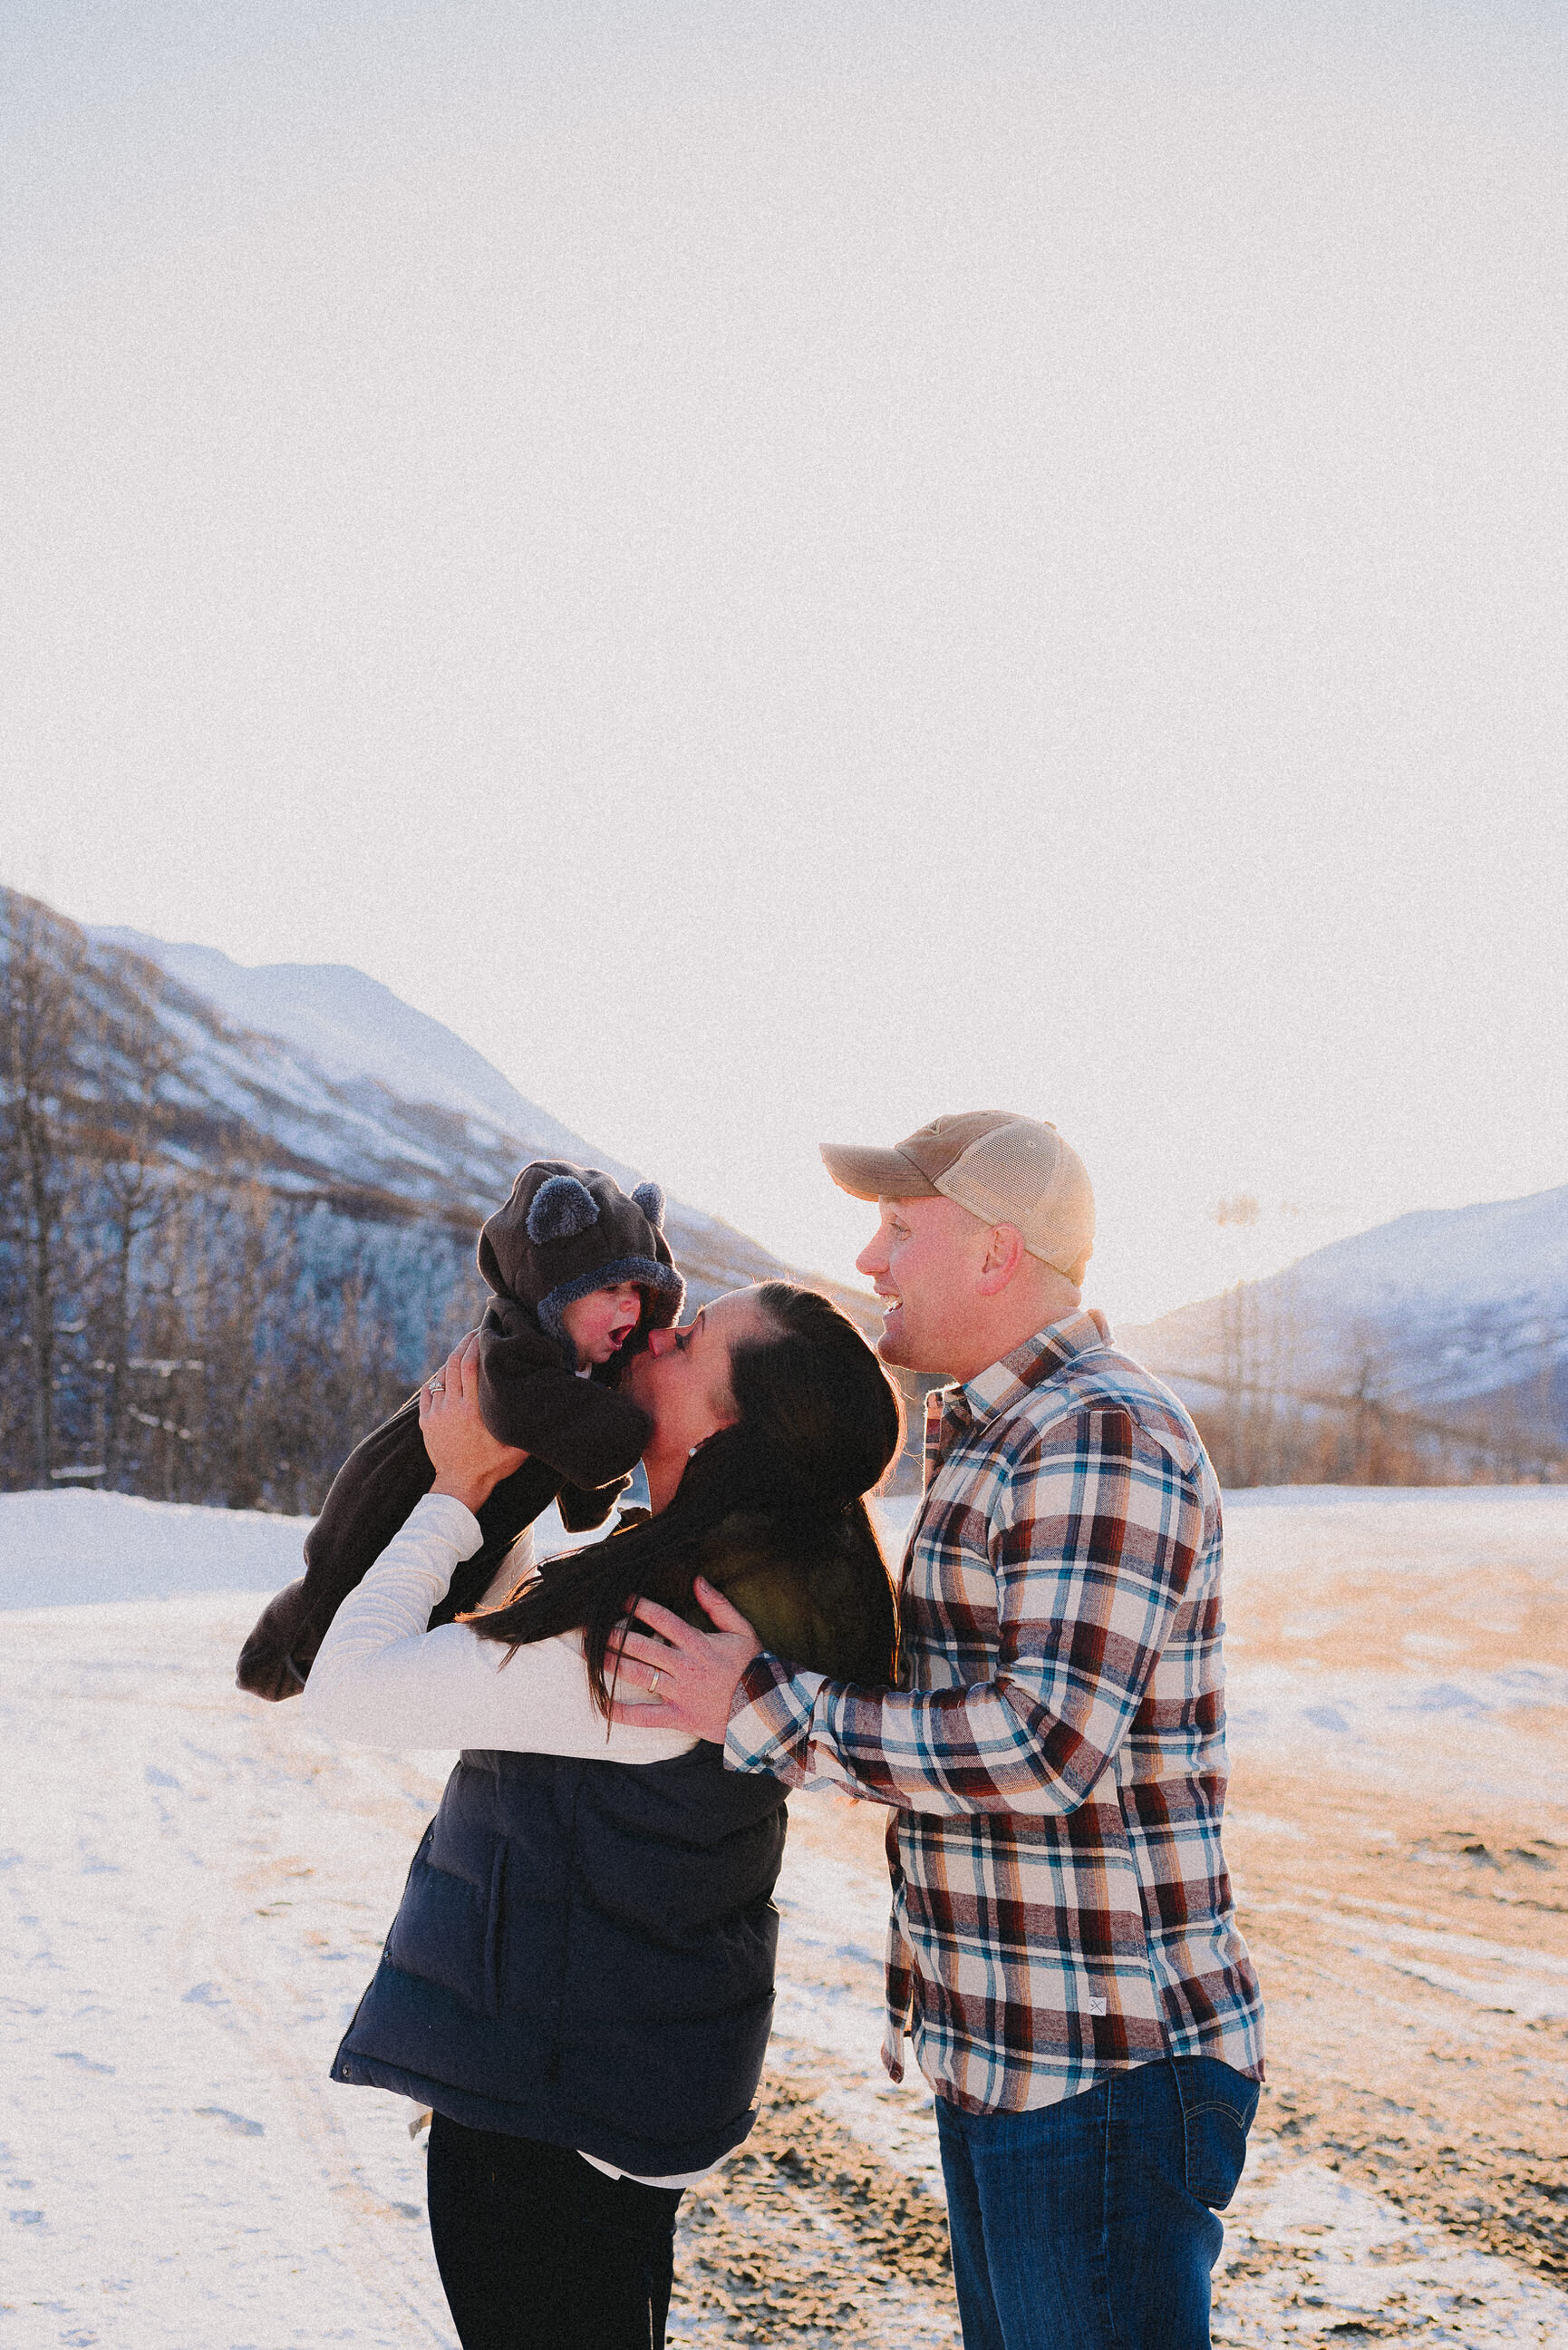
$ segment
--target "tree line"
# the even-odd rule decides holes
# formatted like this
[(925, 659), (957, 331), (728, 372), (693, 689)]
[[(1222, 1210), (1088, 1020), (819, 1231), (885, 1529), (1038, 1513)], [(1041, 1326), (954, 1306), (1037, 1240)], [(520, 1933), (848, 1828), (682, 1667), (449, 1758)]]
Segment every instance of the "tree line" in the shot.
[[(1208, 1396), (1193, 1413), (1222, 1486), (1326, 1483), (1409, 1485), (1561, 1482), (1568, 1477), (1562, 1354), (1568, 1329), (1559, 1318), (1533, 1313), (1522, 1318), (1507, 1307), (1470, 1309), (1422, 1330), (1418, 1346), (1442, 1377), (1458, 1359), (1492, 1364), (1500, 1384), (1485, 1397), (1438, 1405), (1412, 1389), (1417, 1344), (1393, 1326), (1367, 1322), (1347, 1326), (1327, 1363), (1288, 1279), (1268, 1285), (1238, 1284), (1220, 1298), (1213, 1347), (1201, 1366), (1172, 1367), (1165, 1375)], [(1316, 1360), (1317, 1374), (1303, 1379), (1300, 1364)]]
[(311, 1188), (280, 1182), (263, 1138), (232, 1123), (218, 1139), (197, 1134), (180, 1024), (167, 1016), (164, 974), (135, 954), (97, 944), (39, 902), (5, 890), (0, 899), (0, 1487), (82, 1484), (168, 1500), (296, 1512), (313, 1511), (351, 1444), (398, 1404), (478, 1309), (471, 1217), (357, 1217)]

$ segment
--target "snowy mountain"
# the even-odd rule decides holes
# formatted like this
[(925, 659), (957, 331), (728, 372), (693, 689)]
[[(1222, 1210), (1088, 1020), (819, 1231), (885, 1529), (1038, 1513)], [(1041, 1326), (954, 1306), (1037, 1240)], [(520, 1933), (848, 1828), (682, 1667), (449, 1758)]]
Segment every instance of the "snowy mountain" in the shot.
[[(252, 1152), (260, 1138), (269, 1182), (281, 1190), (319, 1194), (349, 1212), (392, 1217), (415, 1210), (472, 1223), (504, 1199), (520, 1165), (543, 1156), (597, 1166), (628, 1184), (640, 1175), (526, 1098), (458, 1035), (352, 966), (286, 964), (244, 968), (214, 948), (163, 941), (128, 928), (101, 927), (85, 932), (94, 947), (132, 953), (161, 975), (161, 1018), (181, 1045), (182, 1067), (167, 1089), (186, 1109), (181, 1144), (192, 1165), (244, 1136)], [(734, 1285), (790, 1274), (772, 1253), (723, 1222), (682, 1201), (670, 1201), (666, 1219), (671, 1247), (698, 1304)], [(823, 1284), (864, 1319), (868, 1301), (835, 1284)]]
[[(508, 1195), (519, 1167), (542, 1155), (637, 1175), (524, 1097), (462, 1039), (356, 971), (334, 966), (244, 970), (216, 951), (119, 931), (85, 931), (40, 902), (0, 888), (0, 1021), (8, 1042), (0, 1130), (0, 1488), (103, 1482), (102, 1492), (296, 1513), (317, 1509), (339, 1462), (483, 1309), (474, 1248), (478, 1225)], [(791, 1272), (761, 1244), (690, 1204), (670, 1201), (665, 1225), (693, 1308), (732, 1287)], [(826, 1284), (865, 1327), (877, 1319), (870, 1296)]]
[(389, 988), (351, 966), (337, 964), (242, 966), (217, 949), (191, 943), (169, 943), (124, 926), (89, 929), (88, 937), (125, 948), (154, 962), (192, 993), (217, 1008), (230, 1026), (284, 1040), (340, 1085), (370, 1078), (403, 1102), (435, 1104), (477, 1125), (527, 1144), (527, 1155), (589, 1162), (621, 1179), (630, 1173), (518, 1092), (483, 1056), (441, 1023), (407, 1004)]
[[(286, 964), (244, 968), (213, 947), (163, 941), (132, 930), (102, 928), (85, 934), (98, 951), (126, 950), (158, 975), (162, 1022), (179, 1042), (182, 1066), (167, 1090), (182, 1107), (174, 1148), (192, 1163), (263, 1149), (274, 1188), (322, 1197), (350, 1214), (384, 1218), (432, 1213), (468, 1228), (506, 1193), (516, 1168), (532, 1156), (563, 1156), (635, 1180), (633, 1170), (531, 1101), (455, 1033), (351, 966)], [(1522, 1199), (1408, 1215), (1317, 1251), (1281, 1274), (1188, 1306), (1127, 1336), (1136, 1350), (1199, 1405), (1241, 1389), (1374, 1395), (1398, 1408), (1468, 1417), (1502, 1406), (1568, 1435), (1568, 1187)], [(762, 1245), (696, 1208), (670, 1202), (670, 1241), (698, 1301), (735, 1284), (786, 1271)], [(863, 1318), (868, 1300), (826, 1284)]]
[[(359, 972), (341, 966), (241, 967), (217, 951), (119, 930), (84, 930), (38, 901), (0, 887), (0, 1009), (9, 1047), (0, 1115), (0, 1488), (105, 1480), (104, 1489), (197, 1504), (311, 1511), (356, 1439), (385, 1416), (484, 1305), (474, 1256), (478, 1225), (508, 1196), (519, 1167), (542, 1156), (604, 1168), (630, 1183), (639, 1175), (524, 1097), (463, 1040)], [(801, 1277), (754, 1240), (687, 1202), (669, 1201), (665, 1226), (692, 1309), (752, 1281)], [(868, 1332), (880, 1319), (868, 1294), (817, 1281)]]
[(1568, 1435), (1568, 1186), (1528, 1197), (1449, 1211), (1418, 1211), (1327, 1246), (1267, 1280), (1192, 1305), (1126, 1336), (1134, 1350), (1199, 1405), (1241, 1387), (1345, 1395), (1364, 1392), (1404, 1409), (1467, 1419), (1508, 1409), (1537, 1426)]

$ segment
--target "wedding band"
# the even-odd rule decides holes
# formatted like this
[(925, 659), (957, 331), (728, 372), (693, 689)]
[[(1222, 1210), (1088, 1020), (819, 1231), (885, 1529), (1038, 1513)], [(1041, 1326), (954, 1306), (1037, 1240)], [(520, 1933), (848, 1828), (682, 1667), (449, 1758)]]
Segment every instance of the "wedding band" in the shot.
[(433, 1378), (428, 1384), (429, 1392), (432, 1395), (444, 1392), (444, 1381)]
[(649, 1692), (651, 1696), (656, 1692), (659, 1681), (661, 1676), (659, 1669), (655, 1669), (651, 1671), (649, 1685)]

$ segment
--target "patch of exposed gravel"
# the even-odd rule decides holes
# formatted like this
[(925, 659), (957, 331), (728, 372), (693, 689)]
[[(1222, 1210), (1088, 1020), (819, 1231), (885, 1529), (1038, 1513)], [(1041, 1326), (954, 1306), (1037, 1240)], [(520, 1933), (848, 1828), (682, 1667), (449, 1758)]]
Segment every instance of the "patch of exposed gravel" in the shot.
[(764, 2107), (745, 2147), (705, 2189), (690, 2191), (683, 2203), (669, 2341), (672, 2350), (705, 2350), (720, 2342), (817, 2345), (950, 2345), (961, 2339), (952, 2293), (946, 2214), (941, 2203), (906, 2174), (892, 2168), (816, 2106), (811, 2077), (774, 2066), (763, 2086)]

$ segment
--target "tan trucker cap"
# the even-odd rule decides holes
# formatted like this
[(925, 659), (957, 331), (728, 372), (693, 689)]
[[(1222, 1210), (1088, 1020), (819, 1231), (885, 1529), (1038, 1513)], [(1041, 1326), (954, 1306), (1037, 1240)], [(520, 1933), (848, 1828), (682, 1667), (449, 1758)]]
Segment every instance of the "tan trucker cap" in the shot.
[(988, 1223), (1008, 1222), (1018, 1229), (1028, 1252), (1080, 1285), (1093, 1246), (1096, 1219), (1092, 1188), (1083, 1161), (1053, 1125), (1007, 1113), (976, 1112), (938, 1118), (890, 1149), (830, 1144), (820, 1145), (821, 1155), (834, 1183), (853, 1196), (869, 1201), (944, 1195)]

